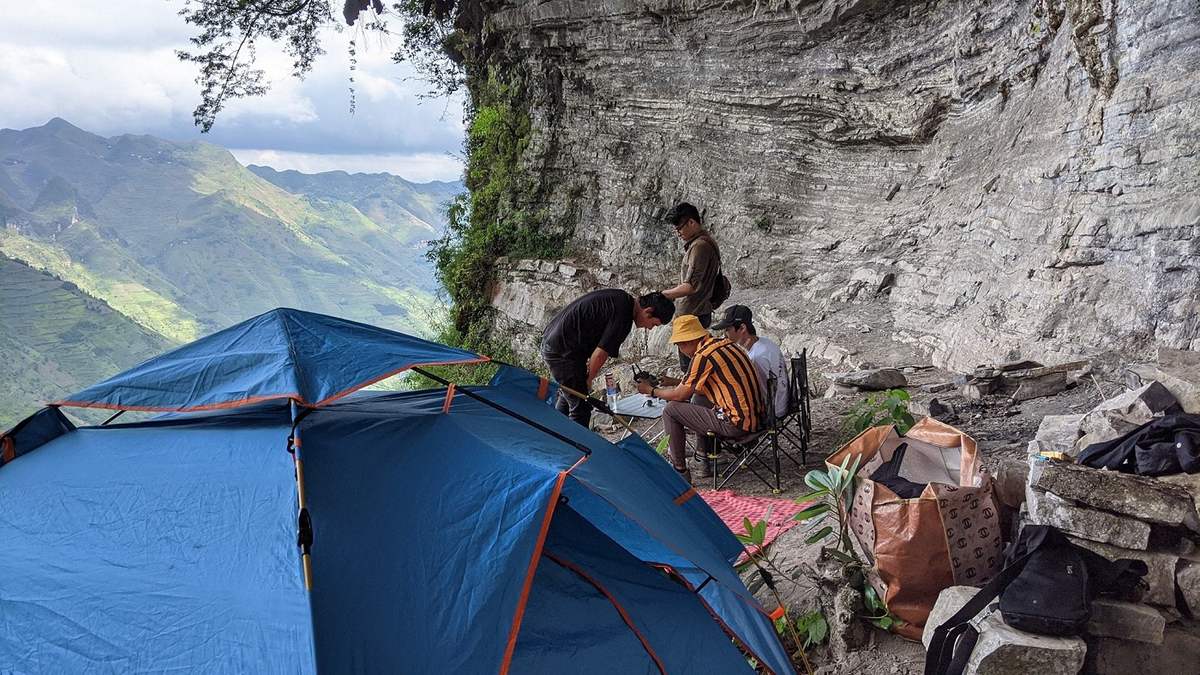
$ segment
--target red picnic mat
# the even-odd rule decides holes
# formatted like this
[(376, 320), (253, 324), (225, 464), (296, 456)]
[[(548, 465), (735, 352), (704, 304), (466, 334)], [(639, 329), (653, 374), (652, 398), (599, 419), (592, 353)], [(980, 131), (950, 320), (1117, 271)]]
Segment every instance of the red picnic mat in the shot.
[(746, 534), (744, 519), (748, 518), (753, 523), (766, 519), (768, 524), (763, 546), (769, 545), (779, 535), (800, 523), (793, 517), (807, 505), (798, 503), (790, 499), (759, 497), (738, 494), (731, 490), (699, 490), (699, 494), (735, 534)]

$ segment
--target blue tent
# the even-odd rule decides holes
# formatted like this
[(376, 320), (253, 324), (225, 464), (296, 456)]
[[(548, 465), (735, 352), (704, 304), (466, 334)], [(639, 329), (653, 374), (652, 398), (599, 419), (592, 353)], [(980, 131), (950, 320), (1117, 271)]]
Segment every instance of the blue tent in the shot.
[[(159, 357), (69, 400), (115, 407), (198, 410), (135, 423), (75, 428), (55, 407), (46, 408), (4, 435), (0, 448), (0, 672), (511, 673), (746, 673), (793, 672), (771, 622), (730, 566), (742, 548), (717, 517), (654, 451), (635, 437), (616, 446), (573, 423), (548, 406), (549, 384), (522, 370), (504, 366), (489, 386), (360, 395), (308, 406), (406, 365), (483, 360), (476, 355), (367, 327), (361, 345), (349, 328), (324, 339), (318, 328), (349, 322), (287, 311), (309, 327), (311, 338), (284, 340), (287, 359), (260, 368), (246, 354), (281, 355), (247, 337), (279, 338), (262, 316), (175, 351), (185, 358)], [(232, 365), (204, 343), (220, 336), (237, 336)], [(160, 399), (152, 395), (155, 373), (170, 373)], [(234, 401), (259, 401), (214, 411)]]

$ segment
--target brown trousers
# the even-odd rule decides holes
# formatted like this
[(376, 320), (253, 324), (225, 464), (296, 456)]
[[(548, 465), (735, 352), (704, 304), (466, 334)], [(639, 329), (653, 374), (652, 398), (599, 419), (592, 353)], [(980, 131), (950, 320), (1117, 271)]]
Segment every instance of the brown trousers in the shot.
[(688, 430), (696, 433), (699, 439), (703, 440), (706, 434), (711, 432), (719, 437), (737, 441), (750, 435), (727, 420), (718, 418), (716, 411), (710, 407), (686, 402), (670, 402), (664, 409), (663, 418), (664, 426), (669, 438), (669, 454), (672, 465), (678, 469), (686, 469), (686, 434)]

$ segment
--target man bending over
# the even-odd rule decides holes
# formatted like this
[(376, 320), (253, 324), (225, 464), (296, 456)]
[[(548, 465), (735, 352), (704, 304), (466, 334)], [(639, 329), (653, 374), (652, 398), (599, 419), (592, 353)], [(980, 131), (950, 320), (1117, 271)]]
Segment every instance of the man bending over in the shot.
[[(692, 360), (684, 381), (675, 387), (657, 388), (646, 382), (639, 382), (639, 392), (669, 401), (663, 412), (664, 425), (669, 437), (670, 462), (680, 474), (690, 481), (690, 473), (686, 461), (685, 443), (687, 429), (695, 432), (700, 439), (710, 432), (721, 438), (738, 441), (758, 430), (764, 409), (763, 390), (756, 369), (746, 352), (729, 339), (712, 337), (694, 315), (681, 315), (674, 320), (670, 342)], [(689, 402), (693, 394), (699, 394), (712, 403), (711, 407)]]
[[(589, 293), (575, 300), (556, 315), (546, 327), (541, 345), (542, 355), (554, 379), (563, 386), (584, 394), (590, 393), (591, 383), (609, 358), (618, 358), (621, 345), (635, 326), (648, 329), (670, 322), (674, 314), (674, 304), (658, 291), (636, 298), (620, 289), (604, 289)], [(592, 407), (587, 402), (560, 390), (555, 408), (585, 427), (589, 426)]]

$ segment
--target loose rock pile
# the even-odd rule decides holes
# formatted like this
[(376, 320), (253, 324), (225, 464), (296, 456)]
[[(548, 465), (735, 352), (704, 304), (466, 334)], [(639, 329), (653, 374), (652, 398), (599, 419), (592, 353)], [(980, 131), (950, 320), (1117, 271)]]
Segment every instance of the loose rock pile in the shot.
[[(1028, 448), (1028, 472), (1021, 521), (1055, 527), (1066, 533), (1072, 541), (1109, 559), (1138, 559), (1147, 564), (1146, 589), (1137, 603), (1103, 599), (1094, 600), (1085, 638), (1051, 638), (1023, 633), (1005, 625), (997, 612), (979, 621), (981, 636), (966, 673), (1060, 673), (1199, 672), (1200, 664), (1200, 598), (1200, 475), (1184, 474), (1154, 478), (1097, 469), (1071, 463), (1086, 445), (1119, 437), (1159, 415), (1182, 408), (1188, 412), (1200, 412), (1200, 367), (1184, 373), (1178, 368), (1165, 368), (1160, 364), (1132, 368), (1129, 383), (1138, 387), (1101, 403), (1087, 414), (1046, 416)], [(926, 627), (926, 636), (967, 601), (977, 589), (956, 586), (942, 593)], [(1061, 453), (1062, 459), (1050, 459), (1047, 453)], [(1151, 376), (1160, 376), (1172, 386), (1166, 386)]]

